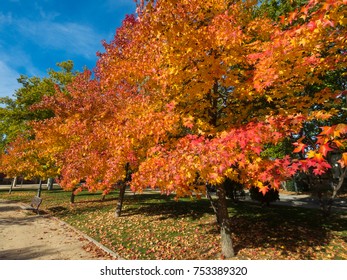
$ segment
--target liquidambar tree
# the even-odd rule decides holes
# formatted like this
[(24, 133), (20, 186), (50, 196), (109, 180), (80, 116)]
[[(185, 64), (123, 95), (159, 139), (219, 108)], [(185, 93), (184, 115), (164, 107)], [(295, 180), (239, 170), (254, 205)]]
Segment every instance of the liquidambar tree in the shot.
[[(262, 152), (269, 144), (275, 145), (301, 128), (303, 121), (335, 114), (333, 103), (339, 102), (336, 93), (321, 81), (331, 71), (346, 69), (345, 47), (346, 29), (345, 17), (346, 1), (309, 1), (305, 6), (281, 17), (279, 21), (274, 21), (269, 18), (256, 16), (256, 1), (223, 1), (177, 0), (173, 1), (150, 1), (145, 5), (139, 5), (139, 18), (129, 17), (124, 22), (123, 37), (105, 45), (106, 51), (98, 60), (98, 73), (102, 88), (111, 89), (123, 80), (136, 87), (139, 95), (147, 96), (153, 103), (152, 112), (168, 112), (177, 116), (178, 122), (168, 130), (167, 126), (154, 128), (162, 130), (160, 142), (154, 142), (132, 177), (132, 190), (141, 191), (145, 185), (160, 189), (165, 193), (175, 192), (177, 196), (202, 195), (205, 189), (196, 186), (196, 178), (217, 186), (218, 198), (218, 219), (220, 223), (222, 236), (222, 252), (227, 258), (234, 255), (230, 233), (229, 219), (225, 202), (225, 191), (223, 182), (227, 178), (247, 186), (258, 186), (260, 191), (264, 193), (270, 188), (278, 188), (281, 182), (301, 168), (299, 163), (291, 162), (288, 157), (275, 160), (262, 156)], [(135, 123), (146, 133), (150, 135), (152, 131), (140, 119)], [(327, 167), (319, 164), (312, 168), (323, 169)]]

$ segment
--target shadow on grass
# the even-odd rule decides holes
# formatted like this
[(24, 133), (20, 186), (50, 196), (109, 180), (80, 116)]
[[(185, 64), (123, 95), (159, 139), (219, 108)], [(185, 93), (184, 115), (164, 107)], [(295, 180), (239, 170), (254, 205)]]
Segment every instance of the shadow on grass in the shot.
[[(209, 201), (205, 200), (183, 199), (176, 201), (172, 195), (169, 196), (157, 194), (146, 194), (144, 195), (140, 195), (130, 196), (126, 197), (125, 203), (129, 205), (122, 213), (123, 217), (139, 215), (154, 216), (158, 216), (158, 220), (174, 219), (178, 219), (186, 217), (190, 217), (193, 221), (199, 219), (206, 214), (213, 214), (213, 211), (210, 205)], [(131, 206), (136, 205), (136, 208)]]
[[(338, 212), (327, 218), (323, 216), (320, 210), (275, 205), (264, 209), (257, 204), (242, 202), (236, 204), (229, 201), (229, 210), (235, 250), (241, 257), (245, 249), (258, 249), (262, 251), (276, 251), (282, 255), (277, 258), (284, 258), (288, 255), (292, 255), (299, 259), (315, 259), (316, 250), (324, 250), (336, 233), (341, 233), (340, 239), (347, 243), (347, 219)], [(205, 199), (197, 200), (183, 199), (175, 201), (172, 196), (161, 195), (157, 193), (147, 194), (126, 195), (122, 214), (124, 218), (143, 215), (161, 220), (188, 218), (194, 222), (194, 226), (198, 228), (208, 227), (207, 234), (219, 236), (218, 228), (214, 223), (214, 214), (209, 202)], [(49, 209), (61, 216), (69, 216), (73, 214), (86, 214), (96, 211), (107, 212), (116, 209), (116, 203), (103, 203), (99, 200), (88, 200), (88, 201), (76, 203), (76, 208), (70, 210), (66, 207)], [(206, 214), (211, 217), (200, 223), (198, 219), (203, 219)], [(104, 202), (117, 200), (116, 196)], [(89, 197), (97, 194), (88, 194)], [(323, 249), (315, 249), (319, 247), (324, 247)]]
[(322, 246), (328, 246), (336, 232), (346, 233), (347, 229), (347, 221), (338, 213), (327, 218), (322, 215), (321, 211), (317, 210), (294, 207), (277, 206), (273, 206), (269, 208), (262, 208), (256, 205), (250, 205), (245, 203), (233, 208), (233, 215), (231, 219), (232, 230), (235, 241), (235, 251), (238, 253), (247, 248), (276, 250), (281, 252), (282, 257), (288, 255), (294, 254), (299, 259), (315, 259), (316, 252), (320, 251)]
[[(347, 237), (347, 220), (339, 213), (334, 214), (329, 217), (324, 217), (319, 209), (306, 209), (297, 207), (275, 206), (264, 208), (256, 204), (245, 202), (241, 202), (236, 204), (229, 201), (229, 208), (231, 224), (236, 253), (240, 253), (244, 249), (248, 249), (275, 250), (280, 252), (282, 258), (288, 255), (294, 255), (299, 259), (314, 259), (316, 248), (329, 245), (336, 232), (341, 232), (343, 236), (339, 237), (346, 241)], [(145, 196), (141, 197), (127, 198), (129, 204), (133, 203), (140, 204), (138, 207), (125, 210), (123, 216), (141, 215), (152, 216), (158, 216), (159, 220), (172, 219), (179, 219), (183, 217), (189, 217), (193, 220), (198, 220), (206, 214), (214, 215), (208, 200), (191, 201), (187, 200), (173, 201), (172, 198), (164, 199), (155, 195)], [(218, 227), (214, 226), (206, 233), (219, 235)], [(158, 199), (161, 201), (152, 201)], [(198, 225), (199, 228), (204, 225)]]

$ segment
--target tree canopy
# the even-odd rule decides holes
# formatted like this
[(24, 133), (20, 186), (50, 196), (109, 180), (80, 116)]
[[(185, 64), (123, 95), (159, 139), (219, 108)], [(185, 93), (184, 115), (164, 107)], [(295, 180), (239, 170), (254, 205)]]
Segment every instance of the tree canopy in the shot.
[[(278, 189), (281, 183), (300, 171), (309, 171), (319, 176), (331, 168), (326, 155), (334, 149), (343, 153), (339, 163), (344, 169), (347, 165), (345, 112), (346, 96), (346, 0), (264, 1), (263, 7), (253, 0), (213, 1), (189, 0), (160, 1), (138, 1), (138, 16), (128, 15), (110, 43), (104, 43), (105, 53), (100, 53), (94, 77), (86, 70), (64, 88), (55, 87), (54, 95), (44, 97), (37, 108), (51, 110), (53, 117), (32, 123), (35, 136), (33, 142), (42, 157), (51, 157), (59, 168), (62, 188), (73, 190), (82, 179), (86, 182), (82, 185), (90, 190), (102, 189), (106, 194), (115, 182), (125, 180), (132, 190), (141, 192), (146, 187), (158, 189), (163, 193), (175, 193), (177, 197), (203, 195), (206, 191), (204, 183), (216, 185), (218, 201), (217, 219), (221, 227), (223, 254), (228, 257), (233, 255), (230, 227), (225, 199), (225, 180), (229, 180), (247, 187), (257, 187), (264, 194), (271, 188)], [(278, 155), (275, 148), (294, 139), (293, 153), (304, 153), (303, 157), (291, 157), (292, 153)], [(317, 141), (309, 148), (301, 137), (303, 129), (311, 124)], [(328, 125), (319, 130), (319, 124), (331, 121)]]

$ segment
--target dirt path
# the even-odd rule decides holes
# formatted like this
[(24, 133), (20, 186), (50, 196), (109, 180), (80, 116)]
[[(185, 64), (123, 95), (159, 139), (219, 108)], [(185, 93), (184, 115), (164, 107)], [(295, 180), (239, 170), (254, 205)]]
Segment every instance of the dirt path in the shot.
[(0, 260), (78, 260), (115, 259), (115, 257), (102, 249), (89, 240), (83, 235), (58, 219), (45, 215), (37, 215), (31, 211), (23, 210), (20, 203), (0, 200)]

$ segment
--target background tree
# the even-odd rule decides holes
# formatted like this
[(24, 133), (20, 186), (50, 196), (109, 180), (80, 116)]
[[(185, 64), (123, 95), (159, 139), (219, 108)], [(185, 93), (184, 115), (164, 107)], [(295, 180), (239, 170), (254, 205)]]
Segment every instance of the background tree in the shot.
[(2, 134), (1, 137), (1, 150), (3, 151), (5, 146), (20, 134), (24, 134), (30, 130), (29, 122), (35, 120), (42, 120), (53, 116), (52, 111), (43, 109), (39, 110), (33, 110), (32, 106), (40, 102), (44, 96), (50, 96), (54, 94), (56, 85), (63, 90), (68, 83), (71, 82), (76, 73), (73, 69), (73, 61), (65, 61), (67, 62), (56, 63), (59, 68), (58, 71), (51, 69), (48, 72), (48, 77), (41, 78), (37, 77), (29, 77), (21, 75), (18, 81), (22, 86), (14, 94), (13, 98), (9, 97), (1, 98), (0, 103), (4, 105), (0, 109), (0, 130)]
[[(54, 113), (50, 110), (45, 108), (38, 109), (33, 107), (41, 101), (44, 97), (54, 95), (57, 87), (61, 90), (65, 92), (65, 86), (73, 80), (77, 72), (73, 70), (73, 61), (65, 61), (67, 62), (56, 63), (59, 69), (58, 71), (51, 69), (48, 72), (48, 77), (41, 78), (37, 77), (29, 77), (21, 75), (18, 82), (23, 86), (15, 92), (13, 98), (7, 97), (0, 99), (0, 101), (4, 106), (0, 108), (0, 132), (1, 130), (0, 154), (6, 152), (8, 158), (9, 151), (14, 148), (13, 147), (12, 143), (17, 146), (19, 141), (22, 141), (25, 137), (28, 140), (32, 140), (35, 136), (32, 129), (32, 122), (39, 121), (52, 117)], [(9, 170), (10, 166), (3, 166), (2, 171)], [(7, 176), (13, 175), (16, 181), (15, 173), (11, 172)], [(19, 172), (18, 175), (23, 173)]]
[[(131, 172), (137, 170), (139, 162), (147, 153), (147, 143), (153, 143), (148, 139), (160, 139), (160, 128), (171, 125), (175, 120), (168, 115), (158, 112), (154, 113), (148, 98), (138, 93), (138, 88), (123, 82), (111, 88), (102, 87), (99, 79), (91, 79), (91, 72), (85, 71), (74, 80), (68, 87), (69, 95), (58, 91), (54, 96), (45, 98), (39, 107), (50, 108), (54, 113), (54, 117), (35, 124), (36, 143), (49, 154), (53, 154), (60, 168), (60, 185), (66, 190), (70, 190), (75, 194), (84, 188), (90, 191), (102, 190), (105, 195), (116, 186), (120, 188), (119, 202), (116, 211), (116, 216), (120, 215), (125, 188), (129, 184)], [(153, 128), (148, 131), (144, 131), (143, 127), (136, 124), (140, 121), (148, 127)], [(39, 133), (44, 129), (48, 134)]]

